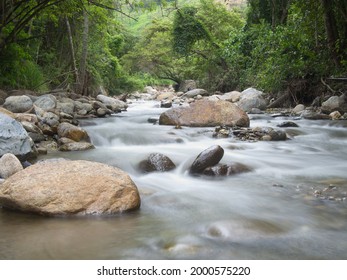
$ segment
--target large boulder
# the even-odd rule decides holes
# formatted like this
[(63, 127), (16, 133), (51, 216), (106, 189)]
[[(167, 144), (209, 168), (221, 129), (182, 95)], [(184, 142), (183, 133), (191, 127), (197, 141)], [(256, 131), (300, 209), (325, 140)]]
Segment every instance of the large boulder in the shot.
[(19, 122), (8, 116), (0, 113), (0, 156), (1, 156), (7, 153), (11, 153), (15, 155), (23, 158), (31, 153), (33, 145), (33, 142), (29, 136), (27, 132)]
[(90, 142), (90, 140), (89, 136), (85, 130), (79, 127), (73, 125), (69, 123), (63, 122), (64, 123), (60, 123), (57, 130), (58, 136), (61, 138), (68, 138), (74, 141), (79, 142), (83, 141), (88, 142)]
[(12, 154), (8, 153), (6, 154), (4, 154), (0, 159), (0, 178), (6, 179), (10, 177), (12, 175), (22, 170), (23, 168), (20, 162), (16, 156)]
[(224, 150), (221, 146), (217, 145), (213, 146), (212, 146), (205, 150), (200, 153), (196, 158), (192, 164), (190, 168), (190, 173), (194, 174), (198, 174), (203, 172), (206, 168), (214, 166), (218, 164), (221, 159), (222, 159), (224, 154)]
[(251, 112), (252, 109), (255, 108), (262, 110), (265, 110), (268, 104), (269, 103), (265, 100), (263, 92), (257, 90), (253, 88), (249, 88), (245, 90), (241, 93), (240, 101), (239, 99), (238, 104), (238, 106), (243, 110), (247, 112)]
[(31, 98), (25, 95), (21, 95), (23, 96), (11, 96), (7, 97), (4, 104), (3, 105), (6, 109), (14, 113), (21, 113), (26, 112), (32, 109), (33, 105)]
[(248, 127), (250, 122), (246, 113), (234, 104), (226, 101), (219, 101), (199, 100), (185, 107), (172, 108), (160, 115), (159, 124), (164, 125), (179, 125), (197, 127), (211, 127), (224, 125), (227, 126), (233, 126)]
[(29, 167), (13, 175), (0, 185), (0, 205), (6, 208), (45, 215), (88, 215), (115, 214), (121, 212), (138, 209), (140, 206), (140, 198), (138, 190), (135, 184), (125, 172), (117, 168), (100, 163), (85, 161), (73, 161), (62, 160), (58, 161), (49, 161), (36, 164)]
[(97, 98), (97, 100), (101, 102), (113, 111), (116, 112), (118, 112), (127, 109), (128, 105), (124, 102), (115, 98), (110, 97), (102, 95), (98, 95)]
[(338, 111), (343, 114), (343, 113), (347, 112), (347, 97), (344, 93), (342, 96), (333, 96), (331, 97), (326, 101), (322, 103), (322, 109), (323, 113), (327, 113), (329, 114), (335, 111)]
[(177, 167), (175, 165), (170, 158), (162, 154), (158, 153), (151, 153), (146, 160), (140, 162), (139, 167), (141, 171), (146, 172), (152, 172), (156, 171), (163, 172), (172, 170), (173, 169)]

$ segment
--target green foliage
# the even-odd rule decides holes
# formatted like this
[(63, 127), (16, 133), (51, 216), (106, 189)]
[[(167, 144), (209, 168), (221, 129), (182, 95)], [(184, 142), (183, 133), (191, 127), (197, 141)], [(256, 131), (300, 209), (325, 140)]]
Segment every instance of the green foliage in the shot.
[(3, 52), (0, 56), (0, 85), (4, 88), (21, 88), (33, 90), (41, 90), (45, 89), (43, 84), (44, 82), (44, 77), (42, 71), (39, 66), (35, 63), (27, 52), (23, 48), (16, 44), (11, 44), (8, 48), (4, 49)]
[(201, 40), (211, 41), (211, 36), (209, 32), (206, 28), (201, 20), (197, 16), (198, 9), (195, 7), (191, 7), (187, 6), (176, 11), (175, 16), (173, 22), (173, 48), (175, 52), (181, 55), (189, 55), (191, 52), (195, 43)]

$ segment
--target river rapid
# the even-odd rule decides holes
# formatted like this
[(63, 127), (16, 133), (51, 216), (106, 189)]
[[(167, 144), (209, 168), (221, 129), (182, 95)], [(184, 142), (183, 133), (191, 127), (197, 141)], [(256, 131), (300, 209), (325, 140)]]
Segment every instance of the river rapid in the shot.
[[(82, 124), (89, 134), (96, 149), (82, 152), (55, 152), (41, 158), (59, 157), (97, 161), (119, 167), (128, 173), (139, 188), (142, 202), (140, 210), (111, 217), (65, 218), (49, 218), (8, 211), (0, 208), (0, 259), (347, 259), (347, 174), (346, 170), (347, 150), (347, 121), (322, 121), (294, 120), (300, 127), (285, 129), (291, 140), (276, 142), (243, 142), (232, 137), (220, 139), (212, 138), (214, 128), (190, 128), (176, 129), (170, 126), (159, 126), (148, 122), (148, 118), (157, 118), (164, 110), (154, 101), (134, 101), (126, 112), (104, 119), (83, 120)], [(251, 172), (223, 178), (193, 177), (187, 171), (198, 154), (211, 146), (219, 144), (225, 151), (222, 163), (242, 163), (252, 168)], [(162, 153), (171, 158), (178, 168), (170, 172), (143, 174), (137, 168), (139, 162), (154, 152)], [(265, 115), (250, 115), (251, 127), (273, 127), (289, 118), (284, 117), (276, 118)]]

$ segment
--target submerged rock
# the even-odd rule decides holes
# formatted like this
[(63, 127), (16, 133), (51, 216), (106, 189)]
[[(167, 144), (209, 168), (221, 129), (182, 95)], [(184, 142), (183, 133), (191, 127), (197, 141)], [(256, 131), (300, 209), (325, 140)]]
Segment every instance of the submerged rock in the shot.
[(219, 162), (222, 158), (224, 154), (224, 150), (221, 146), (217, 145), (210, 147), (199, 154), (192, 164), (190, 168), (190, 173), (194, 174), (198, 174), (203, 172), (206, 168), (211, 167), (219, 163)]
[(49, 161), (36, 164), (29, 167), (15, 174), (6, 180), (0, 187), (0, 205), (6, 208), (45, 215), (80, 215), (113, 214), (140, 208), (140, 198), (138, 190), (135, 184), (125, 172), (117, 168), (104, 164), (86, 161)]
[(203, 172), (204, 175), (211, 176), (230, 176), (239, 174), (252, 171), (253, 170), (249, 167), (243, 164), (239, 163), (235, 163), (233, 164), (227, 164), (217, 165), (210, 167), (206, 168)]
[(144, 172), (151, 172), (158, 171), (162, 172), (169, 171), (176, 168), (176, 166), (169, 157), (159, 153), (153, 153), (149, 155), (149, 157), (145, 160), (140, 162), (139, 167), (140, 170)]

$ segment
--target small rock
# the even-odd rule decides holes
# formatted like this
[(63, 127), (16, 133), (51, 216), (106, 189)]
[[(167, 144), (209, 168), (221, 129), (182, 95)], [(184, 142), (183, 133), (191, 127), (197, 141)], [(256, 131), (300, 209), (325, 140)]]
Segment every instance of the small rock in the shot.
[(217, 145), (213, 146), (212, 146), (205, 150), (200, 153), (194, 161), (190, 168), (190, 173), (194, 174), (198, 174), (203, 172), (206, 168), (211, 167), (219, 163), (219, 162), (222, 158), (224, 154), (224, 150), (221, 146)]
[(73, 140), (77, 142), (83, 141), (88, 142), (90, 142), (90, 140), (89, 136), (85, 130), (81, 128), (68, 123), (61, 123), (58, 127), (57, 131), (58, 135), (60, 138), (65, 137)]
[(44, 110), (47, 111), (56, 108), (57, 104), (57, 100), (55, 96), (51, 94), (47, 94), (39, 97), (38, 98), (34, 103), (35, 106), (39, 107)]
[(337, 120), (341, 118), (342, 116), (339, 111), (335, 111), (331, 113), (330, 112), (329, 117), (333, 120)]
[(59, 151), (81, 151), (93, 149), (96, 148), (91, 143), (83, 142), (70, 142), (72, 143), (67, 143), (62, 145), (59, 147)]
[(0, 159), (0, 177), (4, 179), (6, 179), (10, 177), (12, 175), (22, 170), (23, 170), (23, 166), (15, 155), (8, 153), (6, 154), (4, 154)]
[(305, 109), (305, 106), (302, 104), (298, 104), (292, 111), (292, 113), (296, 115), (300, 115), (302, 111), (306, 110)]
[(298, 127), (300, 126), (295, 123), (290, 121), (286, 121), (288, 122), (283, 122), (277, 125), (277, 127), (285, 128), (286, 127)]
[(169, 157), (166, 156), (162, 154), (157, 153), (153, 153), (149, 155), (149, 157), (145, 160), (139, 163), (139, 169), (144, 172), (151, 172), (158, 171), (163, 172), (172, 170), (176, 168), (176, 166)]
[(172, 102), (170, 101), (161, 101), (160, 107), (163, 108), (171, 108), (172, 106)]
[(104, 117), (106, 116), (108, 112), (107, 109), (101, 108), (101, 107), (97, 109), (96, 112), (97, 117)]

